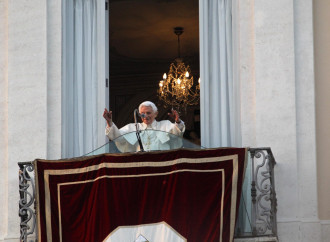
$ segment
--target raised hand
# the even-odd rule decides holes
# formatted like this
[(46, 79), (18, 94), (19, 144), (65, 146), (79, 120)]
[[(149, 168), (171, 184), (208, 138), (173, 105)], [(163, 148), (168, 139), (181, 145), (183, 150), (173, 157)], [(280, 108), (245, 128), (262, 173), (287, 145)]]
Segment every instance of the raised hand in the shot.
[(109, 127), (111, 127), (112, 123), (112, 111), (109, 111), (105, 108), (103, 115), (103, 116), (106, 120)]
[(171, 113), (168, 113), (169, 116), (174, 119), (176, 123), (180, 123), (181, 122), (179, 114), (176, 110), (172, 109), (171, 108)]

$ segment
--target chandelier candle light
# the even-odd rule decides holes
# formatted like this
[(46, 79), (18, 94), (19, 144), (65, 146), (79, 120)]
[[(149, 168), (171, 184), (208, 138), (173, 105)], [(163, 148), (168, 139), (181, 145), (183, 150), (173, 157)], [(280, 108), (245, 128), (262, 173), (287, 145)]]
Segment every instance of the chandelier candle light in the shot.
[(180, 57), (180, 36), (183, 32), (183, 28), (181, 27), (174, 28), (174, 32), (178, 37), (178, 56), (172, 64), (171, 62), (170, 68), (168, 74), (164, 73), (163, 78), (159, 83), (158, 95), (160, 100), (163, 102), (165, 107), (174, 107), (179, 110), (182, 108), (186, 111), (187, 106), (193, 105), (197, 105), (199, 103), (200, 85), (200, 78), (197, 84), (194, 84), (193, 76), (190, 75), (191, 71), (189, 65), (186, 66), (183, 61)]

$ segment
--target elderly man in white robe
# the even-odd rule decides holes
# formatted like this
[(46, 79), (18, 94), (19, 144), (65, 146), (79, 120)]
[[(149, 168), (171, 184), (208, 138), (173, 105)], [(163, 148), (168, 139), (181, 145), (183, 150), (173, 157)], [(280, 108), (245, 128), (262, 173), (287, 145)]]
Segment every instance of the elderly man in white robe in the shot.
[[(156, 121), (158, 110), (155, 104), (149, 101), (145, 101), (139, 105), (139, 111), (142, 122), (137, 124), (140, 131), (140, 135), (143, 147), (145, 151), (162, 150), (168, 150), (182, 147), (182, 142), (181, 138), (185, 130), (184, 122), (181, 120), (177, 111), (172, 109), (168, 115), (175, 120), (175, 124), (168, 120)], [(138, 151), (141, 149), (136, 134), (136, 124), (132, 123), (128, 124), (120, 129), (112, 122), (112, 112), (105, 109), (103, 115), (103, 116), (107, 122), (107, 126), (105, 130), (105, 133), (110, 140), (114, 140), (118, 149), (122, 152), (129, 152)]]

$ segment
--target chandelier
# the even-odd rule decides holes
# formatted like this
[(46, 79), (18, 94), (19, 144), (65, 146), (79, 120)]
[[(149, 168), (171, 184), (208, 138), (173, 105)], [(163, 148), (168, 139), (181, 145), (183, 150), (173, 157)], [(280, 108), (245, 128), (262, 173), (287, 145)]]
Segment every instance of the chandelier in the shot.
[(158, 96), (163, 103), (165, 107), (174, 107), (179, 110), (183, 108), (186, 111), (187, 106), (196, 105), (199, 103), (200, 87), (200, 80), (199, 78), (198, 83), (194, 83), (193, 76), (191, 76), (191, 71), (189, 65), (186, 66), (183, 61), (180, 57), (180, 36), (183, 32), (183, 27), (175, 27), (174, 32), (178, 38), (178, 56), (172, 64), (171, 62), (168, 74), (164, 73), (163, 78), (159, 83)]

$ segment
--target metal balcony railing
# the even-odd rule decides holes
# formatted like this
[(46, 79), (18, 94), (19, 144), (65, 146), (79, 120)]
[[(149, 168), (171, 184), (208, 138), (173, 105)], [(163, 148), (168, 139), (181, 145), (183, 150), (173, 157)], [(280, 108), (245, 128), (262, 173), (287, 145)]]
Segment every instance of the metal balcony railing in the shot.
[(274, 178), (274, 167), (276, 163), (274, 157), (270, 148), (249, 148), (249, 155), (245, 175), (238, 218), (235, 231), (235, 238), (258, 237), (268, 236), (277, 238), (277, 221), (276, 217), (277, 207), (277, 203)]
[(35, 193), (34, 174), (34, 166), (33, 162), (18, 162), (19, 170), (19, 192), (20, 196), (19, 203), (20, 230), (20, 241), (24, 241), (24, 242), (28, 241), (28, 237), (32, 241), (37, 241), (38, 236), (37, 235), (37, 231), (36, 227), (37, 223), (36, 216), (36, 206), (37, 206)]
[[(270, 148), (249, 148), (248, 153), (248, 161), (245, 174), (241, 200), (235, 232), (235, 238), (257, 237), (268, 236), (277, 237), (277, 223), (276, 219), (277, 205), (274, 178), (274, 167), (276, 163), (274, 157)], [(33, 162), (19, 162), (19, 192), (20, 196), (19, 205), (20, 229), (20, 241), (37, 241), (38, 236), (37, 233), (36, 206), (34, 176), (34, 166)]]

